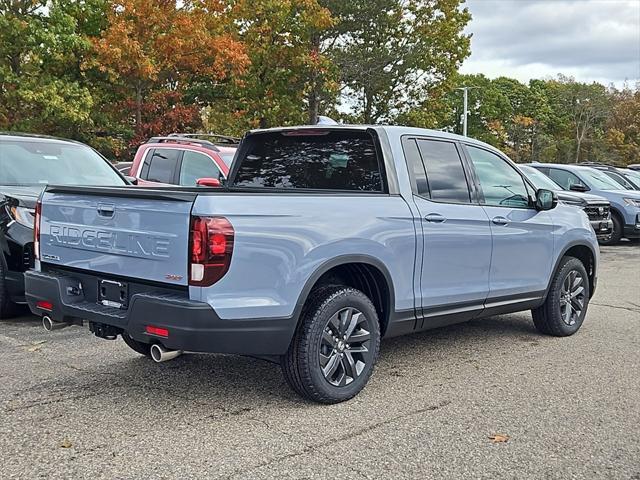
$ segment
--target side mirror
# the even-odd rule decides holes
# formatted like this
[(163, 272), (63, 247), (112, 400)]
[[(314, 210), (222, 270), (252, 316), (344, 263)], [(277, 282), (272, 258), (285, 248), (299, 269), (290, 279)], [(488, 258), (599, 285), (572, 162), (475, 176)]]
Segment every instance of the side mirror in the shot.
[(545, 211), (550, 210), (556, 207), (558, 203), (558, 197), (553, 191), (545, 189), (539, 189), (536, 193), (536, 199), (535, 206), (538, 211)]
[(129, 176), (125, 176), (125, 178), (130, 184), (134, 185), (138, 185), (138, 179), (135, 177)]
[(584, 185), (580, 184), (574, 184), (570, 185), (570, 191), (585, 192), (586, 192), (590, 189)]
[(206, 178), (201, 178), (197, 179), (196, 183), (198, 186), (213, 187), (220, 187), (221, 183), (219, 179), (214, 178), (210, 178), (204, 177)]

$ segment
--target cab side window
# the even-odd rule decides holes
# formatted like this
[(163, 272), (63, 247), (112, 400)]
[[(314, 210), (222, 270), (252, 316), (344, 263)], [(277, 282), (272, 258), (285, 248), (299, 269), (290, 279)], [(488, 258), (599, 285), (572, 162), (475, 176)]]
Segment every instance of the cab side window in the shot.
[(521, 175), (508, 163), (496, 154), (483, 149), (467, 145), (467, 149), (478, 178), (483, 195), (485, 205), (526, 208), (530, 206), (529, 194), (525, 183)]
[(440, 202), (453, 203), (471, 203), (469, 187), (462, 163), (461, 157), (454, 142), (418, 139), (417, 143), (426, 173), (427, 182), (432, 200)]
[(183, 186), (195, 186), (198, 179), (203, 178), (214, 178), (220, 180), (224, 179), (224, 176), (213, 160), (208, 156), (201, 153), (185, 150), (183, 154), (183, 158), (180, 171), (179, 184)]

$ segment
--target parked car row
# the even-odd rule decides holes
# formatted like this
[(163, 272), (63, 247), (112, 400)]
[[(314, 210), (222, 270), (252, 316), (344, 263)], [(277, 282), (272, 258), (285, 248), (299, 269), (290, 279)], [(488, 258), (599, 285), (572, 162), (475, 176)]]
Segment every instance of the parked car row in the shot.
[(622, 238), (635, 239), (640, 238), (640, 191), (627, 189), (606, 172), (591, 166), (578, 165), (532, 163), (530, 166), (545, 174), (566, 191), (587, 193), (601, 197), (609, 201), (612, 221), (612, 232), (610, 237), (600, 242), (609, 245), (618, 243)]
[[(622, 189), (605, 173), (592, 167), (540, 164), (517, 166), (500, 151), (481, 142), (447, 133), (414, 128), (322, 125), (258, 130), (247, 133), (242, 141), (213, 135), (155, 137), (140, 146), (125, 175), (93, 150), (79, 143), (37, 136), (0, 135), (0, 244), (3, 250), (0, 275), (0, 314), (8, 313), (16, 302), (26, 302), (48, 330), (87, 324), (95, 336), (111, 340), (120, 336), (132, 350), (162, 363), (186, 351), (251, 355), (279, 363), (290, 386), (304, 397), (324, 404), (350, 399), (366, 385), (376, 363), (380, 339), (503, 313), (532, 310), (535, 327), (544, 334), (568, 336), (580, 329), (597, 284), (598, 240), (610, 243), (618, 231), (632, 238), (627, 219), (635, 214), (640, 235), (640, 194)], [(616, 230), (617, 215), (624, 215), (624, 226)], [(575, 175), (579, 182), (562, 177), (562, 173)]]

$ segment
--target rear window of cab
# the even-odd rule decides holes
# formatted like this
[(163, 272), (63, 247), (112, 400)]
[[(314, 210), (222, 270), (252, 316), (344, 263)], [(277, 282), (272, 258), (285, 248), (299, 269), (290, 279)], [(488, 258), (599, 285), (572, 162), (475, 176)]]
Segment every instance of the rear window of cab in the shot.
[(383, 181), (381, 163), (375, 141), (371, 133), (365, 131), (347, 130), (322, 130), (308, 132), (297, 130), (293, 131), (260, 133), (246, 138), (238, 159), (239, 165), (232, 185), (239, 187), (289, 189), (304, 189), (342, 191), (383, 192)]

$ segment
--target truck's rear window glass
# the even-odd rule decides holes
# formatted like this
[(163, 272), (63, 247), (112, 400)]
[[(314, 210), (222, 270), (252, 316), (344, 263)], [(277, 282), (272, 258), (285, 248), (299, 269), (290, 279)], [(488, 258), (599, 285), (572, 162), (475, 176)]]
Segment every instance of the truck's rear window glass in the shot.
[(381, 192), (383, 188), (380, 165), (373, 138), (369, 133), (361, 131), (328, 131), (311, 134), (297, 131), (293, 134), (278, 132), (259, 134), (247, 138), (241, 155), (239, 169), (235, 177), (234, 186), (303, 189), (340, 190)]

